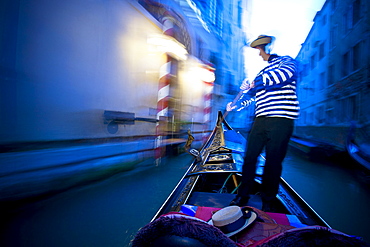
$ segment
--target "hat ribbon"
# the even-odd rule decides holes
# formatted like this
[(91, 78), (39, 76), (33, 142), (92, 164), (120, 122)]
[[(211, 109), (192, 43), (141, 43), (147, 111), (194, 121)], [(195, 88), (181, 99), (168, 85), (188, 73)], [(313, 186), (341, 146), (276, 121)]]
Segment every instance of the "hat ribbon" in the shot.
[(240, 229), (240, 228), (244, 226), (246, 219), (249, 219), (251, 216), (251, 211), (248, 210), (248, 213), (244, 211), (242, 211), (243, 216), (239, 218), (239, 219), (232, 223), (228, 224), (224, 226), (218, 226), (219, 229), (224, 233), (230, 233)]

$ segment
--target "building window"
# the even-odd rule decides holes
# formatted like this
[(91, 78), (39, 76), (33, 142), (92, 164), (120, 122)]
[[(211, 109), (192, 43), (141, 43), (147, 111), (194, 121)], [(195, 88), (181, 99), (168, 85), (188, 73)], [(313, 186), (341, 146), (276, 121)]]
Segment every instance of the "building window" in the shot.
[(343, 77), (346, 76), (352, 72), (357, 70), (361, 68), (361, 54), (362, 56), (361, 47), (361, 42), (359, 42), (349, 51), (343, 55), (342, 66), (342, 75)]
[(341, 118), (344, 116), (342, 116), (343, 114), (341, 112), (341, 106), (340, 102), (342, 101), (338, 100), (336, 101), (335, 101), (334, 105), (335, 105), (334, 109), (335, 123), (339, 123), (341, 122)]
[(322, 42), (320, 45), (319, 56), (320, 61), (325, 55), (325, 42)]
[(352, 21), (351, 14), (352, 12), (347, 10), (344, 12), (343, 19), (343, 31), (344, 33), (342, 34), (347, 34), (352, 26)]
[(325, 26), (326, 24), (326, 16), (325, 14), (322, 18), (322, 26)]
[(341, 123), (346, 123), (350, 121), (357, 120), (357, 110), (355, 106), (356, 106), (356, 96), (352, 96), (348, 97), (340, 100), (339, 99), (337, 112), (340, 124)]
[(359, 0), (355, 0), (353, 4), (353, 7), (352, 22), (354, 26), (360, 19), (361, 3), (361, 1)]
[(326, 82), (325, 77), (326, 79), (325, 72), (321, 72), (323, 73), (320, 73), (320, 79), (318, 87), (320, 91), (321, 90), (324, 89), (326, 86)]
[(303, 88), (301, 96), (302, 100), (306, 100), (308, 97), (308, 88)]
[(302, 113), (302, 120), (301, 120), (304, 126), (305, 125), (307, 124), (307, 114), (304, 110)]
[(304, 64), (302, 67), (302, 77), (300, 78), (302, 78), (308, 75), (308, 71), (309, 67), (308, 64)]
[(333, 108), (329, 109), (327, 109), (326, 114), (326, 123), (329, 124), (334, 124), (335, 122), (335, 117)]
[(316, 119), (318, 124), (324, 124), (325, 122), (325, 115), (324, 106), (319, 106), (318, 108), (317, 115), (317, 119)]
[(349, 51), (343, 55), (342, 66), (342, 75), (343, 77), (348, 75), (350, 70), (350, 53)]
[(308, 115), (308, 123), (312, 125), (315, 124), (314, 119), (314, 113), (312, 112), (311, 111)]
[(309, 86), (310, 92), (310, 94), (311, 96), (315, 94), (315, 88), (316, 90), (315, 85), (316, 87), (315, 82), (315, 81), (314, 79), (311, 83), (310, 88)]
[(344, 120), (345, 122), (349, 121), (356, 120), (356, 114), (357, 110), (355, 106), (356, 106), (356, 97), (354, 96), (350, 96), (352, 97), (345, 98), (342, 102), (343, 109), (342, 109), (345, 116), (346, 116)]
[(354, 71), (360, 69), (361, 65), (361, 42), (360, 42), (354, 46), (353, 49), (353, 69)]
[(335, 26), (330, 30), (330, 45), (332, 49), (335, 45), (337, 40), (336, 41), (337, 37), (337, 32), (338, 28), (339, 27)]
[(313, 54), (311, 57), (311, 70), (313, 70), (316, 66), (316, 57), (315, 59), (316, 54)]
[(332, 10), (334, 11), (336, 9), (337, 5), (337, 1), (336, 0), (332, 0)]
[(334, 74), (335, 65), (333, 64), (329, 66), (328, 69), (328, 84), (329, 86), (334, 84), (335, 82), (335, 72)]

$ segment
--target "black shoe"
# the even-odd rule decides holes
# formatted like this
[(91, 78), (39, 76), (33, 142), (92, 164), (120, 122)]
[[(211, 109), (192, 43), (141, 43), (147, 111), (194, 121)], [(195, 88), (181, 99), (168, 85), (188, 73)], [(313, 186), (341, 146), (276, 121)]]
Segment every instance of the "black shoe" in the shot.
[(230, 203), (229, 205), (232, 206), (234, 205), (239, 206), (246, 206), (249, 200), (249, 197), (247, 196), (241, 196), (237, 195)]

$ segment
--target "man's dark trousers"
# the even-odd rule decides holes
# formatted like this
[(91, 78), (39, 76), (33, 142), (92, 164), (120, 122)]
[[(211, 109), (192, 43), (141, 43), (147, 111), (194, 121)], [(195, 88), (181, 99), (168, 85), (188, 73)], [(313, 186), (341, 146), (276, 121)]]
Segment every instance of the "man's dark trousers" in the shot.
[(286, 156), (289, 140), (293, 132), (294, 126), (294, 120), (280, 117), (256, 117), (248, 137), (247, 144), (247, 149), (245, 155), (242, 174), (242, 184), (239, 189), (238, 195), (248, 197), (252, 192), (256, 169), (257, 159), (265, 146), (266, 158), (262, 180), (261, 194), (263, 202), (271, 201), (275, 198), (278, 191), (280, 178), (282, 171), (282, 162)]

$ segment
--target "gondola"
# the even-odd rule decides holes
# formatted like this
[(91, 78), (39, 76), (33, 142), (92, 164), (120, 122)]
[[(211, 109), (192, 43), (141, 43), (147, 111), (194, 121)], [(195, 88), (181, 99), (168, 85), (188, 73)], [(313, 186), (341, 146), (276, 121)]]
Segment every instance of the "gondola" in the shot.
[[(348, 137), (346, 143), (346, 148), (347, 152), (353, 160), (354, 160), (364, 168), (368, 171), (370, 171), (370, 155), (369, 150), (366, 150), (360, 146), (356, 140), (356, 125), (352, 122), (349, 132)], [(366, 144), (367, 148), (370, 145)], [(367, 138), (362, 138), (367, 140), (369, 139)]]
[[(151, 221), (152, 222), (162, 216), (173, 212), (188, 213), (188, 211), (194, 212), (197, 208), (208, 209), (219, 209), (227, 207), (235, 196), (241, 180), (241, 173), (246, 141), (244, 137), (238, 132), (232, 129), (229, 124), (225, 121), (224, 116), (219, 111), (216, 125), (207, 141), (203, 146), (199, 152), (192, 150), (192, 154), (197, 156), (174, 189), (154, 216)], [(286, 216), (300, 226), (317, 226), (330, 227), (298, 193), (282, 178), (281, 178), (276, 207), (274, 214)], [(255, 193), (249, 201), (247, 206), (257, 210), (261, 210), (262, 206), (261, 198), (258, 192), (261, 182), (261, 174), (263, 171), (263, 164), (264, 160), (262, 156), (259, 160), (259, 168), (256, 172), (255, 187)]]
[(290, 146), (304, 154), (307, 158), (314, 161), (332, 157), (342, 152), (339, 148), (332, 144), (330, 144), (326, 142), (310, 139), (304, 138), (297, 136), (292, 136), (290, 139), (289, 144)]

